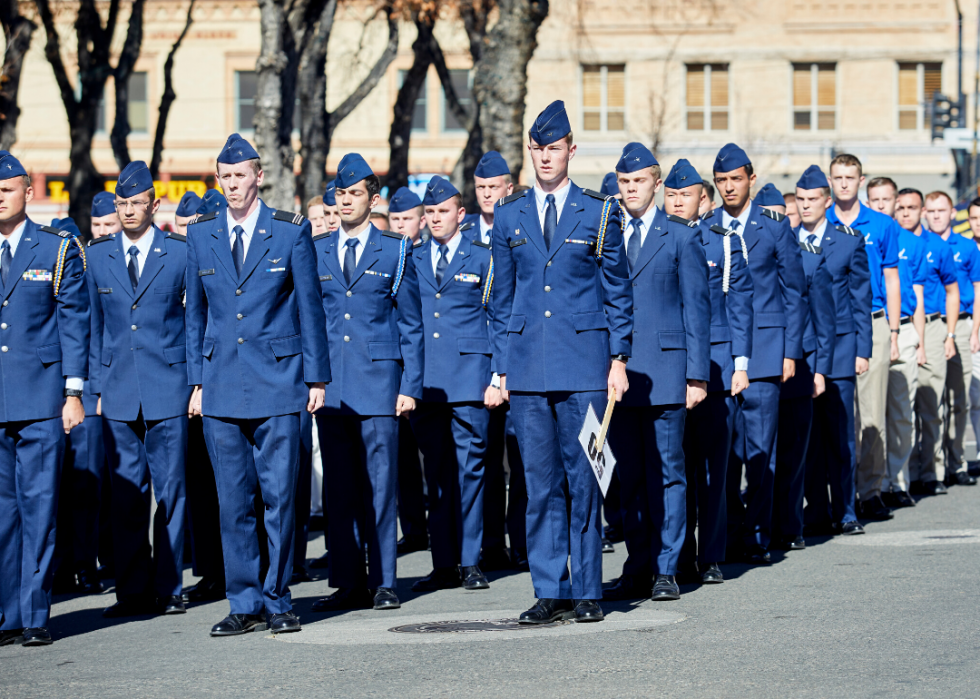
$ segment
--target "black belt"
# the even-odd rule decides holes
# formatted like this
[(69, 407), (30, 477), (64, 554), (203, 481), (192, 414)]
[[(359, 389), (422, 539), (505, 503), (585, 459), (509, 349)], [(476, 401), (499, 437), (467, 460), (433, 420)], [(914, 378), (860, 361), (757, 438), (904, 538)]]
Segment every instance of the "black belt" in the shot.
[(972, 314), (965, 312), (961, 312), (958, 317), (959, 320), (970, 319), (972, 318)]
[(937, 312), (932, 314), (926, 315), (925, 319), (926, 323), (928, 323), (938, 319), (941, 318), (941, 313)]
[(886, 311), (883, 309), (872, 313), (872, 319), (876, 319), (884, 317), (886, 315)]
[(912, 316), (905, 316), (901, 318), (900, 319), (900, 325), (905, 325), (912, 322), (913, 320)]

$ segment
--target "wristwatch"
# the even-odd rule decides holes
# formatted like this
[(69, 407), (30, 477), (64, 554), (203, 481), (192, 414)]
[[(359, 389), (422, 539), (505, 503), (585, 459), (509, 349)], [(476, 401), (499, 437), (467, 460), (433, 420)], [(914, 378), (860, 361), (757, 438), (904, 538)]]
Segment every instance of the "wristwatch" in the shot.
[(615, 361), (616, 360), (620, 361), (624, 363), (627, 363), (629, 358), (627, 355), (619, 354), (617, 355), (612, 355), (611, 359)]
[(947, 338), (950, 339), (955, 339), (956, 336), (955, 333), (947, 333)]
[(75, 389), (65, 388), (64, 391), (64, 398), (72, 397), (81, 398), (84, 392), (80, 389)]

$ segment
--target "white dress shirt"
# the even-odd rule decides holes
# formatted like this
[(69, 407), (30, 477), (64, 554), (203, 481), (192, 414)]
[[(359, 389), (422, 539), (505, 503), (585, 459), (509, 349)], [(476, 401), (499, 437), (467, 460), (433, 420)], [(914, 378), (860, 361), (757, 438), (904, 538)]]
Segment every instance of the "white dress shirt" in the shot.
[[(440, 252), (441, 246), (435, 238), (431, 238), (431, 259), (433, 274), (435, 274), (440, 256)], [(461, 241), (461, 235), (458, 233), (446, 244), (448, 248), (447, 255), (447, 268), (458, 248)]]
[[(355, 247), (355, 267), (358, 265), (365, 249), (368, 239), (373, 228), (373, 224), (368, 226), (356, 236), (358, 243)], [(341, 241), (340, 248), (338, 252), (341, 271), (344, 271), (345, 262), (347, 254), (347, 241), (352, 237), (344, 233), (340, 237)]]
[[(535, 186), (533, 190), (542, 233), (544, 229), (545, 215), (547, 204), (547, 194), (539, 189)], [(570, 179), (560, 190), (551, 193), (555, 195), (556, 209), (556, 224), (560, 219), (561, 215), (570, 190)]]
[(139, 275), (142, 276), (143, 269), (151, 249), (154, 235), (154, 228), (152, 225), (139, 240), (134, 242), (130, 239), (122, 232), (118, 234), (121, 246), (125, 255), (125, 261), (128, 269), (130, 262), (130, 248), (135, 245), (138, 251), (137, 262)]
[(487, 224), (481, 214), (478, 220), (481, 241), (487, 245), (491, 245), (492, 229), (492, 224)]
[(811, 235), (816, 235), (816, 239), (812, 244), (815, 246), (821, 247), (822, 239), (826, 231), (827, 223), (826, 217), (812, 232), (806, 230), (804, 226), (799, 227), (799, 242), (809, 242), (807, 238)]
[[(658, 208), (652, 205), (649, 210), (639, 219), (641, 221), (640, 228), (640, 245), (642, 246), (655, 218)], [(631, 222), (636, 218), (630, 217), (623, 222), (624, 230), (624, 249), (626, 249), (635, 229)]]
[[(736, 232), (740, 235), (744, 232), (751, 209), (751, 205), (746, 207), (744, 211), (737, 217), (740, 225), (737, 227)], [(737, 219), (731, 216), (723, 207), (722, 209), (722, 226), (730, 230), (732, 227), (732, 221)]]
[(264, 204), (259, 200), (258, 205), (252, 213), (242, 222), (236, 222), (232, 216), (230, 209), (227, 210), (227, 217), (228, 231), (231, 249), (233, 249), (237, 237), (233, 229), (237, 226), (241, 226), (244, 232), (243, 237), (243, 261), (247, 256), (250, 242), (256, 227), (260, 211)]

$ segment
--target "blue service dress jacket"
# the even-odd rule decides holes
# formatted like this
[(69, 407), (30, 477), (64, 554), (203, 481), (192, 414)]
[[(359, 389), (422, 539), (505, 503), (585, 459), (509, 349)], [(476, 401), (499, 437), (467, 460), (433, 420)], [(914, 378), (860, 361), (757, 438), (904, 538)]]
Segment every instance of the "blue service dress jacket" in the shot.
[(431, 260), (433, 241), (428, 241), (415, 248), (416, 268), (423, 315), (427, 323), (424, 348), (425, 364), (422, 398), (423, 402), (443, 402), (450, 403), (473, 402), (482, 403), (491, 379), (491, 350), (488, 324), (489, 316), (489, 297), (492, 289), (493, 265), (489, 246), (460, 234), (462, 239), (444, 274), (441, 284), (436, 282)]
[[(711, 371), (708, 387), (709, 392), (730, 391), (735, 357), (747, 357), (751, 360), (753, 345), (753, 280), (738, 236), (727, 232), (724, 228), (702, 224), (702, 244), (707, 268), (711, 310), (710, 315)], [(728, 285), (725, 289), (726, 259), (728, 266)], [(726, 255), (726, 237), (728, 250)]]
[(366, 246), (348, 285), (340, 265), (339, 255), (343, 255), (345, 234), (340, 230), (316, 236), (315, 241), (321, 304), (325, 310), (333, 383), (327, 386), (324, 407), (319, 414), (351, 414), (369, 416), (394, 416), (398, 394), (418, 399), (422, 398), (423, 356), (423, 333), (415, 257), (410, 240), (397, 233), (379, 230), (372, 225)]
[(571, 183), (550, 249), (545, 243), (532, 189), (505, 197), (496, 205), (492, 238), (495, 268), (492, 295), (492, 319), (493, 371), (506, 376), (506, 389), (523, 392), (582, 391), (606, 390), (611, 355), (631, 355), (633, 297), (624, 248), (619, 206), (617, 201)]
[(837, 314), (833, 292), (834, 279), (827, 266), (822, 248), (805, 243), (799, 243), (805, 284), (804, 306), (804, 328), (803, 341), (804, 363), (798, 364), (796, 374), (781, 387), (780, 397), (784, 399), (808, 397), (812, 395), (814, 373), (829, 376), (834, 366)]
[(300, 215), (277, 211), (260, 203), (261, 209), (240, 275), (236, 274), (225, 210), (205, 215), (188, 227), (186, 289), (187, 378), (191, 385), (203, 385), (202, 409), (205, 416), (238, 419), (259, 419), (304, 411), (309, 400), (309, 384), (331, 381), (326, 331), (310, 223)]
[(630, 277), (633, 294), (633, 333), (632, 356), (627, 366), (629, 389), (623, 399), (623, 405), (633, 407), (686, 404), (686, 380), (708, 381), (710, 376), (710, 332), (711, 310), (707, 271), (700, 227), (694, 222), (658, 211), (643, 242)]
[(184, 299), (187, 246), (185, 236), (153, 228), (145, 234), (152, 237), (152, 244), (134, 292), (129, 276), (126, 257), (129, 244), (123, 232), (103, 237), (89, 243), (87, 281), (92, 306), (93, 326), (90, 359), (91, 369), (90, 384), (92, 393), (103, 395), (102, 414), (109, 419), (134, 422), (142, 411), (144, 420), (155, 421), (185, 415), (191, 390), (187, 382)]
[(90, 305), (85, 279), (85, 259), (81, 243), (69, 233), (27, 219), (0, 298), (0, 423), (45, 420), (61, 416), (64, 402), (65, 377), (87, 378), (89, 369)]
[[(784, 358), (802, 359), (803, 313), (803, 289), (805, 282), (798, 243), (786, 217), (753, 203), (742, 236), (745, 242), (754, 289), (753, 300), (754, 316), (753, 353), (748, 372), (750, 380), (782, 376)], [(702, 219), (709, 225), (722, 225), (723, 217), (718, 209), (706, 214)]]

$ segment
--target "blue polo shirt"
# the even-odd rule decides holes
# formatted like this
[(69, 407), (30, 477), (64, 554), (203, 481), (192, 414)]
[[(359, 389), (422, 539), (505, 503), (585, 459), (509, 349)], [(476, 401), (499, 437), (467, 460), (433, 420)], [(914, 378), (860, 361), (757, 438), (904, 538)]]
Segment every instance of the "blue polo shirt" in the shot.
[(925, 241), (926, 253), (926, 267), (928, 271), (924, 285), (924, 310), (927, 315), (946, 312), (946, 297), (945, 286), (957, 282), (956, 269), (954, 265), (951, 246), (938, 235), (923, 229), (919, 240)]
[(960, 297), (960, 312), (973, 314), (974, 290), (973, 284), (980, 281), (980, 252), (974, 240), (966, 238), (956, 233), (951, 233), (946, 242), (951, 247), (953, 260), (956, 271)]
[(925, 286), (929, 270), (926, 264), (926, 243), (921, 238), (906, 230), (900, 228), (898, 241), (899, 253), (899, 270), (901, 289), (902, 309), (900, 314), (904, 317), (913, 315), (917, 307), (917, 299), (912, 285), (920, 285)]
[[(886, 308), (886, 293), (883, 270), (887, 268), (895, 268), (899, 266), (898, 251), (899, 246), (898, 242), (900, 227), (892, 218), (871, 209), (859, 202), (859, 214), (850, 227), (859, 231), (864, 236), (869, 266), (872, 291), (872, 313)], [(827, 211), (827, 221), (835, 226), (842, 223), (837, 216), (835, 205)]]

